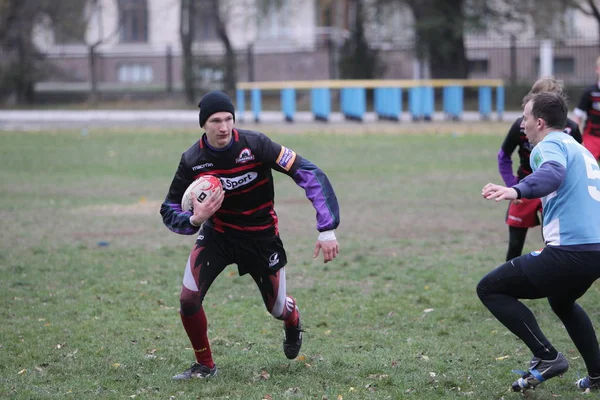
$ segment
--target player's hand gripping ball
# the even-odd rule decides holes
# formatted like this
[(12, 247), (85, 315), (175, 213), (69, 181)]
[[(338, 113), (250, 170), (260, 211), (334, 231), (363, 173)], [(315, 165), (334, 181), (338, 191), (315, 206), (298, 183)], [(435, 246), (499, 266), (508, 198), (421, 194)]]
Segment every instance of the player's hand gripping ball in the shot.
[(217, 177), (210, 175), (206, 175), (200, 177), (190, 184), (183, 195), (181, 206), (183, 211), (191, 211), (193, 207), (193, 201), (191, 195), (196, 196), (199, 202), (202, 202), (220, 188), (221, 188), (221, 181)]

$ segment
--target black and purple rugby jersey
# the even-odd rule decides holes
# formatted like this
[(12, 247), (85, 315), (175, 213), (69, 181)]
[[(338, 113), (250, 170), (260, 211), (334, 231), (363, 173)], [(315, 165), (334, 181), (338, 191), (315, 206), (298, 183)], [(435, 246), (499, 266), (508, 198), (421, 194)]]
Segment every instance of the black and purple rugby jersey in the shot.
[(289, 149), (274, 142), (264, 134), (247, 130), (233, 129), (231, 143), (223, 149), (214, 149), (208, 145), (205, 135), (187, 150), (183, 154), (167, 195), (160, 211), (165, 225), (175, 233), (190, 235), (200, 230), (189, 222), (191, 211), (182, 211), (181, 200), (186, 189), (194, 180), (203, 175), (212, 175), (220, 178), (225, 194), (222, 206), (205, 224), (212, 227), (219, 232), (235, 233), (254, 236), (270, 236), (278, 234), (278, 219), (274, 209), (274, 190), (272, 169), (289, 175), (297, 184), (305, 190), (306, 197), (311, 201), (316, 211), (318, 232), (337, 228), (340, 220), (338, 202), (333, 189), (326, 175), (315, 165)]
[[(512, 187), (519, 181), (532, 172), (529, 159), (533, 147), (525, 135), (524, 130), (521, 126), (523, 118), (519, 117), (512, 125), (504, 141), (498, 154), (498, 161), (499, 171), (507, 187)], [(582, 143), (582, 136), (578, 126), (574, 121), (568, 119), (564, 132), (572, 136), (578, 143)], [(513, 174), (511, 156), (517, 147), (520, 162), (517, 172), (517, 179)]]

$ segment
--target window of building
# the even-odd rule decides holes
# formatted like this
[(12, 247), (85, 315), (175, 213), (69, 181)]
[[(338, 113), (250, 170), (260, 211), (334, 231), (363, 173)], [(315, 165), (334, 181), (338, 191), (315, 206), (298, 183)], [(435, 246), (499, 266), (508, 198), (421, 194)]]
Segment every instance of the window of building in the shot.
[[(570, 56), (564, 56), (562, 57), (554, 57), (553, 62), (553, 74), (575, 74), (575, 61), (574, 57)], [(540, 61), (539, 57), (536, 57), (535, 62), (535, 68), (534, 73), (537, 74), (540, 68)]]
[(291, 0), (282, 0), (280, 5), (271, 4), (258, 14), (257, 18), (258, 28), (258, 37), (263, 39), (282, 38), (289, 36), (291, 32), (290, 32), (289, 28), (291, 25)]
[(121, 25), (120, 30), (120, 40), (124, 43), (142, 43), (148, 41), (148, 10), (146, 0), (118, 0)]
[(468, 70), (469, 74), (487, 74), (489, 69), (489, 63), (488, 59), (470, 59), (472, 60), (468, 60)]
[(147, 64), (122, 64), (118, 66), (118, 81), (125, 83), (148, 83), (153, 81), (153, 70), (151, 66)]
[(208, 41), (217, 39), (216, 26), (216, 20), (211, 0), (198, 0), (196, 4), (196, 23), (194, 28), (195, 39), (199, 41)]
[(554, 59), (554, 72), (557, 74), (574, 74), (575, 70), (575, 61), (573, 57), (558, 57)]

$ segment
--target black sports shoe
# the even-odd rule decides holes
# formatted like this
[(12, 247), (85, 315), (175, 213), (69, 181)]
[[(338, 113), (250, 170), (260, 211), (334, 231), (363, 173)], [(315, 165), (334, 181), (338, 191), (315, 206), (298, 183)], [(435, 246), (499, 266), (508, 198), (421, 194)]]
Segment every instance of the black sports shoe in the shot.
[(567, 359), (563, 354), (559, 352), (555, 360), (543, 360), (534, 356), (530, 363), (529, 372), (520, 371), (524, 375), (512, 384), (513, 391), (518, 392), (523, 392), (529, 389), (535, 389), (535, 387), (546, 380), (563, 374), (568, 370), (569, 366)]
[(284, 335), (283, 348), (285, 356), (289, 359), (293, 359), (296, 358), (300, 351), (302, 344), (302, 332), (304, 332), (301, 327), (300, 317), (298, 314), (298, 321), (296, 326), (289, 327), (285, 327), (284, 323)]
[(593, 378), (589, 376), (585, 376), (587, 377), (580, 379), (576, 382), (576, 386), (580, 389), (587, 390), (599, 391), (600, 389), (600, 377), (595, 377)]
[(216, 364), (212, 369), (206, 366), (196, 362), (191, 365), (192, 366), (183, 372), (172, 377), (173, 380), (186, 380), (194, 378), (204, 379), (216, 376), (218, 371)]

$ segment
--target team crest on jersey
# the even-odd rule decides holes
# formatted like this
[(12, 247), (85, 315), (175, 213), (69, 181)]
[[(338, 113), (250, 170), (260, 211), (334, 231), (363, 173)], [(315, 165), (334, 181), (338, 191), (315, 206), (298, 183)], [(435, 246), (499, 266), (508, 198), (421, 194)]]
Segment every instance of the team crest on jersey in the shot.
[(255, 156), (254, 156), (249, 148), (244, 148), (236, 159), (236, 163), (245, 163), (251, 161), (255, 159)]
[(538, 167), (540, 166), (542, 162), (542, 158), (540, 154), (538, 152), (534, 157), (534, 164)]
[(293, 151), (283, 146), (282, 147), (280, 153), (276, 161), (277, 164), (281, 167), (287, 171), (289, 171), (291, 168), (296, 158), (296, 153)]

